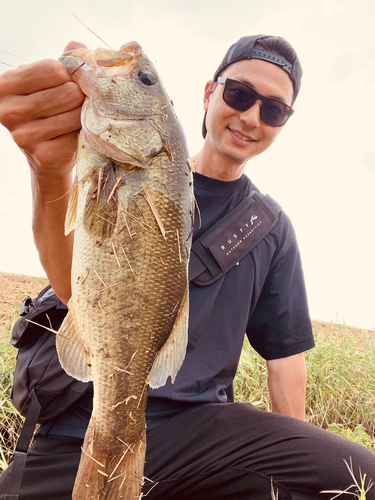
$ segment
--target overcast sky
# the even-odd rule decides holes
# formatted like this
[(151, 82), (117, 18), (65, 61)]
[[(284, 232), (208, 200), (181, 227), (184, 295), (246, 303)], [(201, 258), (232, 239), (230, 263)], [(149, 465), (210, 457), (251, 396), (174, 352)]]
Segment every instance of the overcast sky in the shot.
[[(283, 0), (263, 1), (193, 0), (182, 2), (166, 0), (118, 1), (80, 0), (59, 2), (38, 0), (2, 2), (0, 26), (0, 71), (10, 69), (5, 63), (14, 66), (47, 57), (57, 59), (69, 39), (81, 40), (92, 49), (104, 45), (72, 16), (71, 11), (114, 49), (131, 40), (137, 40), (156, 66), (184, 127), (191, 156), (201, 148), (202, 99), (204, 84), (213, 74), (229, 46), (241, 36), (255, 34), (279, 35), (288, 39), (296, 49), (304, 69), (302, 89), (295, 105), (295, 113), (271, 149), (249, 163), (245, 171), (260, 190), (276, 198), (290, 216), (295, 226), (303, 260), (311, 314), (316, 319), (344, 323), (372, 329), (375, 325), (374, 201), (375, 197), (374, 83), (375, 79), (375, 4), (369, 0)], [(2, 237), (0, 248), (0, 271), (40, 276), (44, 275), (34, 248), (31, 230), (31, 204), (28, 168), (22, 154), (12, 142), (8, 132), (0, 126), (0, 225)]]

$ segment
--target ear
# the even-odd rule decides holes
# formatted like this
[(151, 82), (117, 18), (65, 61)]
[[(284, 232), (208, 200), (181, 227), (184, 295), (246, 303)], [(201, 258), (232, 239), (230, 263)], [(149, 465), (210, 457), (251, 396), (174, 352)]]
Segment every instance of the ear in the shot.
[(213, 80), (209, 80), (206, 84), (205, 87), (203, 103), (203, 107), (204, 111), (207, 111), (210, 98), (212, 94), (215, 89), (217, 84)]

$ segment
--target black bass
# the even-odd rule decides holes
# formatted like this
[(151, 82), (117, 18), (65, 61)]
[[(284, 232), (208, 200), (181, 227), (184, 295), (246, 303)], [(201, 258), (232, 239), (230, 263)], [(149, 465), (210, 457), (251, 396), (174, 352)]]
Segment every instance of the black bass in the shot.
[(154, 66), (146, 57), (138, 43), (132, 42), (121, 47), (119, 51), (78, 49), (64, 54), (60, 59), (87, 97), (82, 110), (82, 124), (77, 155), (77, 177), (73, 187), (66, 219), (66, 233), (75, 230), (72, 276), (72, 296), (69, 303), (69, 312), (57, 335), (57, 347), (61, 364), (70, 375), (84, 381), (93, 380), (94, 386), (93, 412), (85, 438), (80, 464), (73, 492), (73, 499), (138, 500), (141, 496), (146, 445), (145, 412), (149, 386), (155, 388), (165, 384), (170, 375), (173, 381), (184, 359), (187, 342), (188, 312), (188, 264), (192, 232), (193, 204), (193, 181), (183, 131)]

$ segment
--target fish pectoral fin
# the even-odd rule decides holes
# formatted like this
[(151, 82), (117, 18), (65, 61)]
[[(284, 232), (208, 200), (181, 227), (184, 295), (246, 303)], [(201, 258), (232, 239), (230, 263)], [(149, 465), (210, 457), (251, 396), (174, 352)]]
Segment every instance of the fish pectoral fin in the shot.
[(164, 386), (170, 375), (173, 384), (185, 357), (188, 338), (189, 305), (188, 292), (188, 288), (186, 288), (184, 298), (171, 333), (169, 337), (157, 355), (148, 377), (149, 386), (153, 389)]
[(76, 176), (70, 192), (70, 197), (66, 214), (65, 223), (65, 235), (67, 236), (71, 231), (75, 229), (76, 225), (77, 216), (78, 198), (78, 183)]
[(102, 241), (108, 240), (112, 235), (116, 225), (118, 210), (118, 187), (123, 184), (122, 179), (116, 177), (116, 166), (111, 163), (98, 170), (98, 175), (91, 176), (91, 183), (86, 198), (82, 221), (85, 229), (92, 237)]
[(56, 348), (61, 365), (68, 375), (84, 382), (92, 381), (92, 377), (89, 371), (89, 366), (88, 355), (80, 338), (74, 317), (74, 312), (70, 309), (58, 331), (56, 338)]

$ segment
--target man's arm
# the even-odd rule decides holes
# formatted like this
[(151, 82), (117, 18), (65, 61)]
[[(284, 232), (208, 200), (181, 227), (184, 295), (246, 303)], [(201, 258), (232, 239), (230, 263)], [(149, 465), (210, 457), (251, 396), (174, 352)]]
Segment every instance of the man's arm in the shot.
[(268, 384), (271, 402), (271, 408), (273, 412), (290, 416), (301, 420), (305, 420), (306, 373), (306, 367), (304, 353), (300, 353), (288, 357), (267, 361), (268, 377)]
[[(65, 302), (70, 298), (70, 276), (73, 242), (73, 235), (64, 236), (64, 222), (72, 179), (72, 170), (75, 164), (78, 132), (80, 128), (80, 111), (84, 96), (79, 88), (72, 80), (63, 65), (54, 60), (45, 60), (19, 67), (0, 76), (0, 123), (10, 131), (14, 140), (25, 155), (30, 166), (33, 197), (33, 229), (35, 241), (43, 267), (57, 295)], [(84, 46), (72, 41), (65, 50)]]

